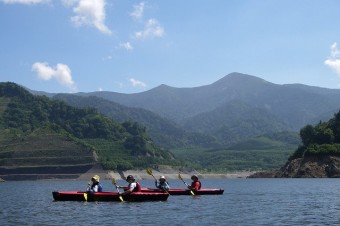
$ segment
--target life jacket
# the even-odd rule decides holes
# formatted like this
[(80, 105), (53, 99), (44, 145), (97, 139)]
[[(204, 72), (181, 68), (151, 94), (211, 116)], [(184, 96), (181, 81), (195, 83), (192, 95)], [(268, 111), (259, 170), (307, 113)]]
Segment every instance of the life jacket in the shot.
[(90, 191), (94, 192), (95, 185), (96, 186), (98, 186), (97, 191), (98, 192), (102, 192), (103, 190), (103, 188), (101, 184), (99, 183), (95, 183), (91, 185)]
[(157, 183), (156, 186), (158, 189), (168, 190), (169, 189), (169, 185), (168, 182), (164, 181), (163, 183), (159, 182), (155, 182)]
[(103, 188), (101, 184), (98, 184), (98, 192), (102, 192), (103, 190)]
[(141, 192), (141, 187), (139, 183), (137, 182), (136, 181), (136, 186), (133, 191), (136, 192)]
[(201, 182), (199, 181), (193, 181), (191, 185), (192, 189), (193, 188), (197, 187), (195, 186), (197, 182), (199, 185), (197, 190), (201, 189)]
[[(134, 189), (133, 188), (132, 192), (141, 192), (141, 187), (139, 183), (138, 182), (132, 182), (137, 184), (136, 185)], [(130, 186), (129, 185), (129, 187), (130, 187)]]

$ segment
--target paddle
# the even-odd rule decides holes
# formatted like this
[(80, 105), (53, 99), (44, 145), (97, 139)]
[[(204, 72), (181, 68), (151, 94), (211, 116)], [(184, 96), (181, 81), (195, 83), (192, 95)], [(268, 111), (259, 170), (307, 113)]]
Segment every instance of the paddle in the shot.
[[(85, 200), (86, 202), (88, 198), (88, 195), (86, 191), (83, 195)], [(88, 188), (90, 188), (91, 182), (91, 181), (88, 182), (87, 191), (91, 190)]]
[(84, 196), (85, 201), (87, 201), (87, 193), (86, 192), (83, 194)]
[(119, 195), (119, 199), (122, 201), (120, 202), (124, 202), (123, 198), (120, 194), (118, 187), (116, 183), (115, 178), (112, 178), (112, 184), (115, 185), (116, 188)]
[[(185, 185), (189, 188), (190, 187), (183, 179), (180, 173), (179, 172), (178, 177), (181, 181), (182, 180)], [(193, 191), (190, 189), (190, 193), (193, 195), (195, 195)]]
[(156, 182), (157, 180), (152, 173), (152, 171), (149, 167), (148, 169), (146, 169), (147, 174), (151, 175), (155, 180)]
[[(149, 168), (145, 171), (154, 178), (157, 183), (157, 180), (154, 176), (151, 169)], [(170, 194), (167, 190), (163, 189), (161, 190), (165, 191), (167, 194), (171, 195)]]

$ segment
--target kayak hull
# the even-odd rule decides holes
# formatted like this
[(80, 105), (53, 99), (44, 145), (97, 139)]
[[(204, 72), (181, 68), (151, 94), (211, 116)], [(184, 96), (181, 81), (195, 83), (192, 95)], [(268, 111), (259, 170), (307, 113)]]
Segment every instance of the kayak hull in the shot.
[[(119, 199), (120, 194), (116, 192), (99, 192), (93, 193), (81, 191), (53, 191), (52, 193), (55, 201), (85, 201), (94, 202), (92, 201), (99, 202), (121, 202), (120, 197)], [(134, 192), (127, 195), (123, 195), (122, 197), (124, 201), (133, 202), (156, 201), (166, 201), (169, 196), (170, 195), (165, 193), (159, 192)]]
[[(197, 191), (193, 191), (195, 195), (222, 195), (224, 191), (224, 189), (218, 188), (219, 189), (211, 188), (203, 188)], [(192, 195), (191, 191), (187, 189), (169, 189), (167, 192), (171, 195)], [(167, 193), (163, 191), (158, 189), (148, 188), (142, 188), (141, 191), (146, 193), (147, 192), (151, 193), (154, 192), (160, 192)]]

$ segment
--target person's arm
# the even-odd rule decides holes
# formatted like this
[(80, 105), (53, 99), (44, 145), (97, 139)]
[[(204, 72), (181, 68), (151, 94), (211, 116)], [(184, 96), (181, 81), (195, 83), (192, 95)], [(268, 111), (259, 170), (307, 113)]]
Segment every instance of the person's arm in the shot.
[(132, 193), (132, 191), (133, 190), (129, 189), (125, 191), (120, 195), (126, 195)]
[(193, 189), (194, 189), (194, 182), (192, 182), (191, 185), (187, 185), (187, 186), (190, 190)]
[(170, 187), (168, 183), (166, 181), (163, 188), (163, 189), (167, 191), (171, 188)]
[(129, 189), (129, 187), (127, 186), (117, 186), (117, 188), (120, 188), (124, 190), (125, 191)]
[(130, 187), (120, 195), (126, 195), (132, 193), (135, 187), (136, 187), (136, 183), (132, 183), (128, 186)]

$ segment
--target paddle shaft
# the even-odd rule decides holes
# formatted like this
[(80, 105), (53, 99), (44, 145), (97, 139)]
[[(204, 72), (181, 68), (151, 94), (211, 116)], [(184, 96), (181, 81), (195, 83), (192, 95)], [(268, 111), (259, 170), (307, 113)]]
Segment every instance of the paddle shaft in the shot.
[(189, 188), (191, 186), (189, 184), (185, 182), (182, 178), (180, 178), (185, 185)]
[(156, 182), (157, 180), (152, 173), (151, 175), (154, 179)]
[(195, 194), (192, 189), (190, 185), (185, 182), (179, 172), (178, 178), (181, 179), (184, 184), (190, 189), (190, 193), (193, 195), (195, 195)]
[(119, 195), (119, 199), (120, 199), (122, 203), (124, 200), (121, 194), (120, 193), (120, 192), (117, 185), (114, 178), (113, 180), (112, 178), (112, 183), (114, 184)]

